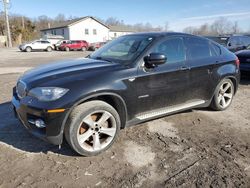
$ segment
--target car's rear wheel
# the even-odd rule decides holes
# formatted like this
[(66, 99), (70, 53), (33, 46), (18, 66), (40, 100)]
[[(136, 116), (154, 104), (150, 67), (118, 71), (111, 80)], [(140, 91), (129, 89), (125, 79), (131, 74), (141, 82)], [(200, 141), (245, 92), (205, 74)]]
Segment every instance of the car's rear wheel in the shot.
[(110, 105), (102, 101), (89, 101), (78, 106), (74, 109), (70, 115), (66, 125), (65, 131), (65, 135), (66, 139), (69, 144), (78, 154), (86, 156), (93, 156), (98, 154), (108, 149), (113, 143), (119, 132), (120, 128), (120, 119), (119, 115), (115, 109)]
[(52, 48), (51, 47), (47, 47), (46, 51), (47, 49), (47, 52), (51, 52), (52, 50)]
[(69, 49), (71, 48), (67, 47), (66, 46), (65, 51), (69, 52), (71, 50)]
[(229, 79), (223, 79), (219, 84), (216, 89), (215, 92), (211, 105), (211, 107), (215, 110), (221, 111), (226, 109), (231, 105), (234, 94), (234, 86), (233, 82)]
[(27, 52), (31, 52), (32, 50), (32, 48), (30, 47), (26, 47), (25, 50)]
[(88, 49), (86, 47), (82, 47), (81, 50), (82, 51), (86, 51)]

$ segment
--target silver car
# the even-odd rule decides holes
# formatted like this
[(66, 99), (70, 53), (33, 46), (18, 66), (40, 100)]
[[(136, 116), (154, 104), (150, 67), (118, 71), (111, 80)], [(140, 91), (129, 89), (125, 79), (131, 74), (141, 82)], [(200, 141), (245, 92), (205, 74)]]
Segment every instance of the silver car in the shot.
[(27, 43), (25, 43), (19, 46), (19, 49), (22, 51), (30, 52), (32, 51), (41, 50), (51, 52), (54, 48), (53, 46), (49, 41), (45, 40), (37, 40)]

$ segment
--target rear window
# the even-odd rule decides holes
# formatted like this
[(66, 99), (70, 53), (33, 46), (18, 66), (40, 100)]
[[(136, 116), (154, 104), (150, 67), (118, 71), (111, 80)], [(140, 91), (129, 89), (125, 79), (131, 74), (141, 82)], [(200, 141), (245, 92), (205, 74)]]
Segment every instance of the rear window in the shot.
[(186, 39), (187, 51), (187, 55), (189, 59), (201, 59), (209, 57), (211, 57), (209, 41), (204, 39), (196, 38), (192, 37)]
[(221, 48), (215, 44), (211, 43), (210, 42), (210, 46), (209, 44), (210, 48), (211, 56), (220, 56), (221, 54)]

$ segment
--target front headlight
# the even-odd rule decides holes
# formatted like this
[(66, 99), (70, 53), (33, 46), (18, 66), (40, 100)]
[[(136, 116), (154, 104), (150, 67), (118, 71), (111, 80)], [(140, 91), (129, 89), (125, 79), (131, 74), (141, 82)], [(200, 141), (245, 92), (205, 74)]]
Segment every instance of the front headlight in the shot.
[(36, 87), (38, 88), (31, 89), (28, 94), (30, 96), (32, 96), (36, 98), (41, 101), (52, 101), (56, 100), (60, 98), (64, 95), (70, 90), (68, 89), (56, 87)]

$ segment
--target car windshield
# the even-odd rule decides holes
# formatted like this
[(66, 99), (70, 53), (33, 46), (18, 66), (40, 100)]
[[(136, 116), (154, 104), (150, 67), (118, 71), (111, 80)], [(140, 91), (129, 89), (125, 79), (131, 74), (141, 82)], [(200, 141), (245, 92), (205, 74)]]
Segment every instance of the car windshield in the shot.
[(92, 54), (89, 57), (93, 59), (100, 59), (122, 63), (127, 64), (131, 62), (137, 58), (152, 42), (155, 38), (148, 36), (128, 35), (127, 36), (123, 36), (116, 39), (111, 42), (110, 42), (103, 47)]

